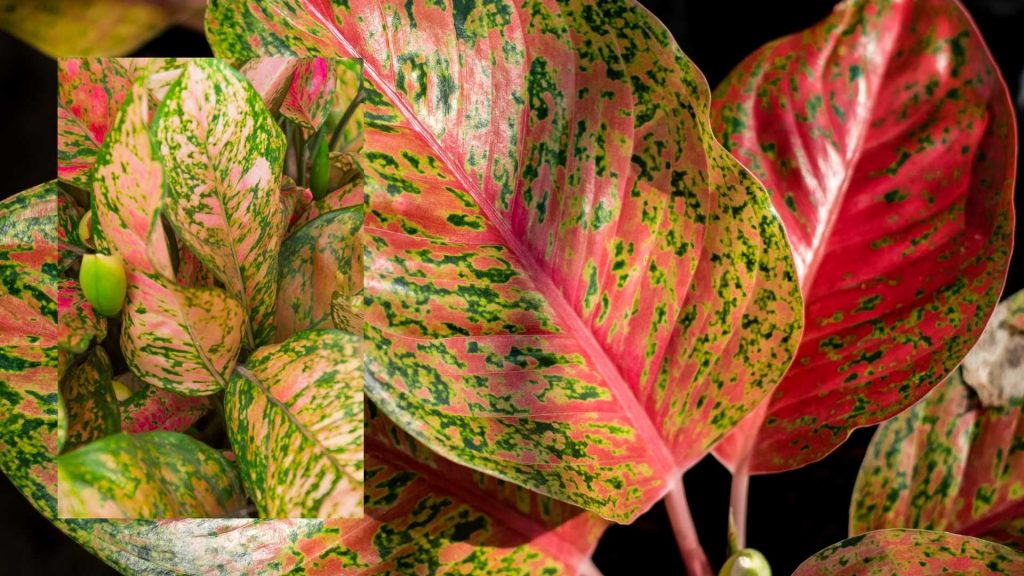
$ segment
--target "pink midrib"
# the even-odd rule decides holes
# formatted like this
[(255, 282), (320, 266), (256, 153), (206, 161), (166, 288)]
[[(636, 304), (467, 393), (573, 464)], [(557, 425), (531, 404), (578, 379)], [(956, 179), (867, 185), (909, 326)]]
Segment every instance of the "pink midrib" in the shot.
[[(492, 225), (499, 231), (507, 248), (514, 254), (538, 289), (579, 342), (588, 358), (609, 387), (619, 405), (636, 428), (641, 444), (654, 447), (655, 464), (654, 468), (665, 482), (660, 488), (659, 500), (666, 494), (683, 471), (676, 461), (664, 440), (633, 394), (630, 386), (593, 335), (528, 250), (518, 239), (504, 220), (460, 165), (454, 161), (433, 135), (420, 121), (404, 98), (395, 91), (364, 58), (364, 72), (379, 90), (387, 96), (413, 129), (452, 173), (456, 179), (471, 196)], [(311, 10), (312, 15), (335, 39), (347, 57), (363, 59), (355, 48), (336, 28), (332, 13), (329, 17), (318, 10)], [(644, 504), (653, 504), (653, 499)]]

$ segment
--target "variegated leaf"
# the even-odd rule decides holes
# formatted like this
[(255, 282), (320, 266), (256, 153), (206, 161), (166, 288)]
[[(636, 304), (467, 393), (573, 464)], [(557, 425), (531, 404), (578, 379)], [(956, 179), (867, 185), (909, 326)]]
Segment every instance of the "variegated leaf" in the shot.
[(327, 212), (307, 223), (291, 234), (283, 244), (280, 252), (275, 341), (282, 342), (300, 330), (332, 327), (331, 306), (334, 293), (354, 294), (362, 289), (363, 275), (362, 256), (363, 246), (360, 231), (363, 219), (363, 206), (359, 206)]
[(752, 474), (792, 469), (823, 458), (856, 428), (886, 420), (913, 404), (951, 372), (979, 337), (1003, 287), (1013, 236), (1012, 204), (1017, 143), (1008, 91), (976, 28), (956, 0), (850, 0), (839, 5), (828, 19), (809, 29), (768, 44), (742, 62), (715, 91), (713, 115), (716, 132), (725, 145), (766, 184), (793, 247), (809, 320), (794, 363), (772, 396), (762, 423), (748, 419), (714, 452), (731, 467), (749, 453)]
[(60, 190), (58, 196), (58, 229), (59, 268), (62, 272), (71, 269), (79, 260), (80, 256), (79, 251), (84, 251), (85, 247), (82, 243), (77, 231), (79, 222), (83, 215), (82, 210), (70, 194)]
[(58, 168), (58, 178), (83, 189), (90, 190), (92, 168), (99, 150), (112, 127), (117, 113), (132, 83), (131, 74), (117, 58), (61, 58), (58, 62)]
[(112, 386), (112, 370), (109, 358), (102, 348), (96, 347), (81, 363), (71, 366), (65, 377), (60, 380), (59, 392), (63, 401), (66, 418), (66, 433), (62, 451), (66, 452), (87, 444), (98, 439), (121, 431), (119, 408)]
[(939, 574), (954, 574), (966, 576), (1001, 576), (1024, 573), (1024, 555), (1004, 546), (979, 539), (941, 532), (917, 530), (891, 529), (871, 532), (842, 541), (819, 552), (799, 566), (792, 576), (933, 576)]
[(74, 354), (79, 354), (85, 351), (94, 339), (98, 342), (102, 341), (106, 335), (106, 319), (96, 314), (80, 289), (77, 281), (61, 279), (59, 287), (58, 298), (58, 346)]
[(330, 114), (335, 95), (337, 81), (334, 64), (331, 58), (309, 58), (300, 62), (296, 69), (288, 92), (280, 108), (282, 114), (302, 126), (312, 131), (318, 130)]
[(352, 293), (337, 291), (333, 293), (331, 301), (331, 316), (334, 327), (353, 334), (363, 334), (365, 294), (361, 288), (358, 292)]
[(135, 433), (160, 430), (184, 432), (209, 410), (210, 403), (207, 397), (182, 396), (171, 391), (137, 382), (132, 396), (120, 402), (121, 425), (124, 432)]
[(103, 438), (57, 458), (58, 515), (63, 518), (123, 518), (156, 519), (222, 517), (239, 511), (245, 507), (245, 494), (233, 465), (217, 450), (184, 434), (160, 431), (135, 434), (117, 434)]
[(763, 188), (716, 142), (709, 127), (709, 91), (702, 76), (653, 16), (628, 0), (595, 3), (572, 0), (521, 5), (501, 1), (454, 6), (425, 2), (214, 1), (207, 10), (207, 33), (216, 54), (233, 57), (287, 53), (364, 58), (365, 83), (363, 164), (367, 202), (366, 275), (369, 394), (390, 417), (424, 443), (453, 460), (627, 523), (649, 507), (730, 428), (770, 393), (794, 354), (802, 327), (802, 304), (788, 245)]
[[(349, 154), (339, 154), (332, 157), (332, 171), (335, 159), (344, 158), (340, 160), (349, 170), (350, 179), (344, 184), (335, 188), (320, 199), (313, 199), (311, 193), (301, 199), (303, 209), (297, 213), (296, 217), (291, 224), (293, 231), (323, 214), (336, 210), (365, 205), (362, 178), (357, 165), (353, 163)], [(357, 174), (356, 179), (352, 180), (351, 176), (352, 170)]]
[(332, 330), (310, 330), (297, 333), (282, 344), (264, 347), (257, 351), (230, 381), (225, 391), (224, 403), (229, 435), (248, 492), (262, 518), (350, 518), (363, 516), (363, 362), (360, 338)]
[[(1024, 551), (1024, 394), (1020, 394), (1003, 406), (985, 407), (964, 380), (963, 368), (958, 368), (947, 380), (910, 409), (881, 425), (873, 438), (859, 473), (851, 504), (850, 533), (856, 534), (876, 529), (904, 527), (946, 531), (998, 541)], [(1000, 357), (1006, 364), (989, 366), (994, 371), (1018, 368), (1024, 341), (1019, 327), (1012, 327), (1010, 319), (1024, 317), (1024, 291), (1000, 305), (989, 326), (989, 331), (1008, 333), (1002, 350), (986, 350), (979, 344), (965, 360), (965, 365), (976, 356)]]
[(132, 86), (117, 122), (96, 163), (94, 211), (108, 241), (122, 256), (128, 269), (128, 297), (121, 336), (122, 348), (131, 371), (146, 383), (188, 395), (211, 394), (221, 389), (232, 369), (240, 349), (244, 311), (235, 299), (217, 288), (184, 288), (176, 285), (167, 239), (160, 221), (161, 202), (164, 188), (161, 164), (153, 157), (148, 126), (148, 92), (142, 84)]
[(302, 61), (296, 58), (280, 57), (250, 58), (240, 69), (241, 74), (249, 81), (253, 88), (260, 96), (271, 113), (277, 113), (289, 92), (291, 88), (296, 69)]
[(277, 196), (286, 143), (282, 133), (259, 96), (242, 76), (219, 59), (200, 59), (189, 64), (161, 102), (153, 128), (160, 155), (165, 158), (167, 216), (174, 225), (177, 235), (240, 302), (249, 319), (244, 325), (245, 341), (250, 349), (269, 340), (273, 333), (276, 295), (278, 251), (284, 230), (280, 203)]

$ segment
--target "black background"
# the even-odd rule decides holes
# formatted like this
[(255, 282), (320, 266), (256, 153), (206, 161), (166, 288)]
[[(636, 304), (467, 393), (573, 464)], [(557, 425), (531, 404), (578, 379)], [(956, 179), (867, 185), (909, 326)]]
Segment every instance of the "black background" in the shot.
[[(765, 553), (777, 575), (789, 574), (800, 562), (818, 550), (845, 537), (850, 493), (872, 429), (857, 430), (847, 443), (820, 462), (795, 471), (751, 478), (747, 544)], [(827, 0), (791, 0), (785, 3), (730, 0), (640, 0), (666, 24), (689, 57), (695, 61), (713, 87), (748, 54), (767, 41), (810, 26), (828, 14), (834, 2)], [(0, 32), (0, 111), (3, 121), (0, 137), (0, 198), (53, 178), (55, 165), (56, 79), (54, 62)], [(4, 475), (0, 475), (0, 574), (107, 575), (116, 573), (57, 530), (25, 501)], [(612, 526), (603, 537), (594, 556), (595, 564), (608, 576), (624, 574), (685, 574), (663, 504), (658, 505), (630, 526)], [(981, 30), (1021, 110), (1024, 63), (1024, 0), (976, 0), (964, 2)], [(730, 475), (710, 456), (685, 475), (688, 497), (700, 537), (714, 567), (723, 563)], [(137, 55), (160, 56), (209, 56), (209, 49), (201, 34), (174, 28), (146, 46)], [(1024, 257), (1013, 256), (1006, 294), (1024, 288)], [(1016, 197), (1019, 206), (1024, 189), (1019, 178)], [(1016, 242), (1020, 245), (1022, 230), (1018, 226)]]

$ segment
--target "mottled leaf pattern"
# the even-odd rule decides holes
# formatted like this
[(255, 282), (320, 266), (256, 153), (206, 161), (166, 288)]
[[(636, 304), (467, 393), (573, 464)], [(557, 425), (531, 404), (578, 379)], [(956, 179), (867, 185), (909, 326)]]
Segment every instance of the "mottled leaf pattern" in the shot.
[(260, 96), (270, 112), (275, 113), (280, 110), (282, 104), (289, 93), (296, 68), (302, 60), (294, 58), (282, 57), (250, 58), (240, 69), (241, 74), (249, 81), (253, 88)]
[(225, 390), (224, 403), (230, 440), (248, 492), (262, 518), (350, 518), (363, 516), (363, 368), (361, 338), (330, 330), (310, 330), (297, 333), (282, 344), (260, 348), (231, 380)]
[(706, 82), (659, 22), (629, 1), (461, 4), (350, 2), (210, 2), (206, 30), (216, 54), (232, 57), (286, 53), (364, 58), (364, 167), (367, 202), (366, 259), (368, 394), (406, 430), (446, 457), (621, 521), (630, 521), (664, 495), (672, 481), (771, 391), (795, 351), (802, 325), (802, 307), (788, 246), (762, 187), (713, 139), (708, 121), (709, 95)]
[(207, 397), (184, 396), (153, 386), (142, 384), (130, 397), (120, 403), (122, 428), (125, 432), (134, 433), (161, 430), (184, 432), (209, 410), (210, 404)]
[(128, 268), (128, 297), (121, 336), (122, 348), (131, 371), (146, 383), (188, 395), (211, 394), (221, 389), (233, 367), (241, 346), (241, 329), (245, 315), (239, 303), (221, 290), (213, 288), (182, 288), (175, 283), (167, 238), (160, 223), (161, 200), (164, 188), (161, 164), (154, 159), (147, 125), (149, 96), (144, 86), (136, 84), (126, 99), (124, 108), (96, 163), (94, 212), (111, 246), (116, 246)]
[(364, 303), (365, 297), (362, 289), (355, 293), (336, 291), (332, 294), (331, 303), (331, 316), (334, 327), (353, 334), (362, 334), (364, 326)]
[(61, 271), (66, 271), (73, 267), (79, 260), (78, 250), (85, 250), (77, 231), (80, 218), (83, 216), (82, 210), (70, 195), (61, 190), (58, 195), (58, 224), (57, 231), (58, 235), (59, 265)]
[(58, 346), (63, 349), (75, 354), (79, 354), (85, 351), (94, 339), (99, 343), (106, 335), (106, 319), (96, 314), (80, 289), (77, 281), (62, 279), (59, 284), (58, 299)]
[(220, 517), (244, 508), (245, 498), (239, 478), (231, 463), (218, 451), (189, 436), (174, 432), (148, 432), (139, 434), (116, 434), (91, 443), (57, 458), (58, 496), (58, 513), (61, 518), (181, 518)]
[[(855, 534), (885, 527), (899, 527), (941, 530), (998, 541), (1024, 551), (1024, 398), (1018, 398), (1009, 406), (985, 407), (964, 381), (959, 367), (944, 383), (934, 389), (913, 407), (881, 425), (873, 438), (857, 479), (851, 506), (850, 533)], [(1000, 305), (1000, 312), (1015, 308), (1019, 317), (1024, 299), (1023, 292)], [(1017, 330), (1004, 325), (998, 329)]]
[(284, 136), (258, 95), (238, 72), (217, 59), (199, 59), (190, 63), (161, 103), (153, 128), (160, 155), (172, 161), (165, 162), (167, 213), (179, 237), (240, 302), (248, 317), (245, 327), (245, 340), (250, 349), (268, 341), (273, 332), (278, 251), (283, 233), (281, 206), (277, 197), (285, 147)]
[(96, 348), (80, 363), (69, 367), (67, 374), (60, 382), (59, 391), (63, 401), (66, 418), (66, 433), (62, 451), (66, 452), (77, 448), (98, 439), (121, 431), (118, 403), (112, 387), (112, 370), (109, 358), (102, 348)]
[(327, 212), (309, 222), (291, 234), (283, 244), (280, 251), (275, 341), (281, 342), (300, 330), (332, 327), (331, 304), (336, 292), (352, 295), (362, 289), (363, 276), (362, 255), (362, 238), (359, 232), (363, 219), (363, 210), (361, 206)]
[(792, 576), (933, 576), (937, 574), (954, 574), (964, 576), (1001, 576), (1024, 573), (1024, 556), (1004, 546), (983, 540), (941, 532), (892, 529), (871, 532), (842, 541), (819, 552), (799, 566)]
[(757, 434), (750, 465), (752, 473), (788, 470), (820, 459), (845, 440), (854, 428), (883, 421), (914, 403), (949, 374), (975, 343), (998, 299), (1007, 268), (1013, 231), (1012, 206), (1016, 141), (1008, 93), (978, 33), (959, 4), (951, 0), (853, 0), (842, 4), (822, 24), (767, 45), (746, 59), (714, 92), (713, 125), (724, 144), (767, 185), (793, 246), (809, 319), (796, 359), (772, 397), (764, 423), (746, 422), (715, 453), (732, 466), (745, 439)]
[(336, 85), (335, 66), (331, 58), (308, 58), (297, 66), (288, 92), (280, 108), (282, 114), (302, 126), (313, 131), (318, 130), (331, 111)]

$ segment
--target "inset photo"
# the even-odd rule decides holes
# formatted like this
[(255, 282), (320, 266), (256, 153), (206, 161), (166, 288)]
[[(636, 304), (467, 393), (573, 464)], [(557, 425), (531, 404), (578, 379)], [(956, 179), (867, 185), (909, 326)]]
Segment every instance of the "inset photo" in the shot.
[(356, 158), (362, 143), (361, 60), (268, 57), (248, 60), (76, 58), (59, 59), (58, 134), (58, 271), (58, 516), (65, 518), (355, 518), (363, 516), (364, 427), (362, 285), (363, 176)]

